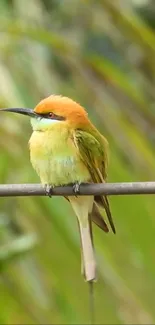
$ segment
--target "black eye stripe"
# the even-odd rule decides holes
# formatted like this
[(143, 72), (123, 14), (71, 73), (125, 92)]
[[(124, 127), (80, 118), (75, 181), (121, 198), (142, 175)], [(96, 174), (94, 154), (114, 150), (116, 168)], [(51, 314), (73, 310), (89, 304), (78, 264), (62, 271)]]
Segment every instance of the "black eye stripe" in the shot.
[(65, 120), (65, 117), (57, 115), (52, 112), (45, 114), (41, 114), (39, 115), (43, 118), (51, 119), (60, 120), (60, 121), (63, 120), (61, 121)]

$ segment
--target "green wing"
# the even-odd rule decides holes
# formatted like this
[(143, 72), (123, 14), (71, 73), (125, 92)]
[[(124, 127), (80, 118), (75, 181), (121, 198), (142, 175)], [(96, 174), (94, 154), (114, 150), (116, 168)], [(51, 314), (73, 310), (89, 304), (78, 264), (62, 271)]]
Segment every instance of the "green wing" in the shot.
[[(105, 138), (101, 136), (101, 145), (100, 143), (94, 136), (87, 132), (86, 131), (76, 130), (74, 136), (75, 142), (77, 147), (78, 147), (81, 157), (88, 169), (90, 173), (92, 180), (94, 183), (98, 183), (106, 180), (107, 174), (107, 164), (108, 160), (107, 147), (107, 142)], [(100, 172), (102, 176), (102, 180), (100, 174)]]
[[(76, 130), (74, 134), (74, 142), (79, 151), (81, 158), (88, 169), (91, 176), (91, 181), (95, 183), (104, 183), (106, 179), (107, 175), (108, 155), (108, 144), (106, 140), (103, 136), (99, 135), (96, 137), (86, 131)], [(100, 206), (104, 207), (110, 224), (113, 231), (115, 234), (115, 229), (111, 214), (108, 200), (106, 196), (94, 196), (96, 204), (100, 205)]]

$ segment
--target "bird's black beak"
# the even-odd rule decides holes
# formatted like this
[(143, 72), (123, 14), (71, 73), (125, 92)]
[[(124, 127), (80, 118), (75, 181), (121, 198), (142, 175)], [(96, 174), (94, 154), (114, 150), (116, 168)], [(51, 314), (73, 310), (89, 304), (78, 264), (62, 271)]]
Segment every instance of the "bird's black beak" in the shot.
[(16, 113), (29, 116), (32, 117), (36, 117), (39, 115), (32, 110), (33, 109), (27, 108), (3, 108), (1, 109), (0, 110), (1, 111), (3, 111)]

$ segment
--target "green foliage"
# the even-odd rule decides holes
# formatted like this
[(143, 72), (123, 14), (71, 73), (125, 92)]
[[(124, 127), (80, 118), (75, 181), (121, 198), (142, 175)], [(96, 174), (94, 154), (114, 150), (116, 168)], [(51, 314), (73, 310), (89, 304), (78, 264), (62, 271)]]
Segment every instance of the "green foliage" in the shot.
[[(110, 144), (110, 163), (108, 179), (112, 182), (154, 180), (155, 160), (155, 93), (154, 89), (155, 75), (155, 36), (152, 24), (144, 21), (145, 15), (139, 16), (141, 11), (135, 10), (130, 1), (107, 0), (93, 1), (63, 0), (65, 1), (33, 0), (26, 2), (22, 0), (0, 1), (0, 107), (33, 107), (43, 98), (51, 94), (63, 94), (80, 102), (87, 110), (91, 119), (108, 140)], [(0, 269), (1, 273), (0, 292), (1, 324), (48, 324), (81, 324), (89, 322), (88, 288), (80, 273), (80, 250), (78, 229), (75, 217), (68, 203), (62, 198), (25, 197), (0, 199)], [(95, 297), (96, 323), (109, 324), (153, 324), (155, 320), (154, 297), (155, 285), (154, 238), (155, 237), (154, 196), (145, 196), (115, 197), (109, 198), (118, 235), (106, 235), (94, 226), (95, 247), (98, 266), (98, 281), (95, 285)], [(31, 133), (30, 121), (24, 117), (1, 113), (0, 142), (1, 150), (0, 183), (15, 183), (38, 182), (37, 176), (30, 165), (28, 147), (27, 143)]]

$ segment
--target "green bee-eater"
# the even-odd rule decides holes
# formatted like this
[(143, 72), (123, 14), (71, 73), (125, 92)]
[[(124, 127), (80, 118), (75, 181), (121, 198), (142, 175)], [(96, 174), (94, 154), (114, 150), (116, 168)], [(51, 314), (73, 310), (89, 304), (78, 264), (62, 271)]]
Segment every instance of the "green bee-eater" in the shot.
[[(86, 112), (82, 106), (69, 98), (55, 95), (49, 97), (44, 99), (36, 106), (34, 110), (23, 108), (11, 108), (6, 110), (30, 116), (33, 132), (29, 141), (30, 153), (31, 162), (33, 166), (40, 178), (41, 182), (46, 188), (51, 186), (66, 185), (70, 183), (76, 184), (75, 189), (79, 183), (98, 183), (105, 182), (107, 174), (108, 158), (108, 141), (99, 132), (90, 121)], [(105, 209), (108, 218), (114, 234), (115, 230), (111, 215), (107, 197), (99, 195), (95, 196), (78, 196), (78, 190), (76, 196), (65, 197), (71, 204), (78, 219), (81, 239), (83, 266), (84, 275), (87, 281), (93, 281), (96, 276), (96, 267), (93, 244), (91, 222), (92, 221), (106, 232), (110, 231), (100, 212), (100, 207)]]

